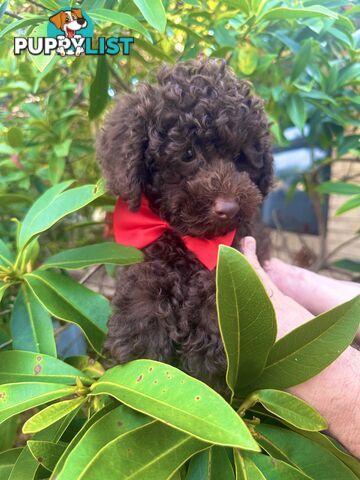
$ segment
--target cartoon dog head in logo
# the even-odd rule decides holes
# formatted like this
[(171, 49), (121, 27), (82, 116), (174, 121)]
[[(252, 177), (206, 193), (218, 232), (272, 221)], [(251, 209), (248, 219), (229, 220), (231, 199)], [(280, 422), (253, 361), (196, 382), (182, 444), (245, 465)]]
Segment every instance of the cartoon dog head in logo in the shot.
[(49, 18), (49, 21), (55, 25), (57, 29), (61, 30), (65, 33), (65, 37), (69, 38), (73, 38), (77, 32), (81, 29), (86, 27), (87, 23), (86, 19), (82, 15), (81, 9), (77, 8), (71, 8), (73, 9), (65, 10), (61, 11)]

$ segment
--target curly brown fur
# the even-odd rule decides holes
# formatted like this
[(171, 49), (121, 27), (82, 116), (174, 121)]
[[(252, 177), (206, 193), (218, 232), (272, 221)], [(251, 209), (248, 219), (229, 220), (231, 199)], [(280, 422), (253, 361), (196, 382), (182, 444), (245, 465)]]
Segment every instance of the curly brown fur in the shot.
[[(258, 237), (259, 254), (264, 259), (267, 254), (267, 236), (259, 233), (258, 211), (263, 198), (268, 192), (272, 179), (272, 160), (270, 135), (262, 100), (251, 95), (249, 82), (238, 80), (224, 62), (212, 61), (200, 62), (194, 61), (163, 67), (159, 72), (157, 85), (141, 84), (135, 93), (120, 97), (115, 107), (106, 120), (97, 144), (98, 156), (110, 191), (126, 200), (132, 210), (138, 209), (142, 192), (148, 197), (152, 209), (172, 226), (172, 230), (144, 249), (145, 259), (143, 263), (120, 269), (114, 301), (114, 311), (109, 321), (109, 332), (106, 347), (119, 364), (135, 358), (150, 358), (176, 364), (191, 374), (202, 379), (221, 391), (224, 387), (226, 361), (217, 323), (215, 303), (215, 273), (207, 270), (185, 247), (180, 237), (184, 234), (209, 238), (223, 234), (235, 228), (237, 232), (233, 246), (238, 249), (241, 237), (252, 234)], [(219, 200), (232, 202), (233, 211), (219, 215), (215, 208)]]

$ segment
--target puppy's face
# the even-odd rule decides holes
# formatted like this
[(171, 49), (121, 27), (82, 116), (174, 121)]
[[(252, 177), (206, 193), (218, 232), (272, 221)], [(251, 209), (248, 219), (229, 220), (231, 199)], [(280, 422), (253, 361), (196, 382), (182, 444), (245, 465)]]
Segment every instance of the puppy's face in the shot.
[(87, 26), (87, 23), (85, 19), (82, 15), (81, 9), (73, 8), (74, 9), (59, 12), (48, 19), (59, 29), (62, 30), (66, 33), (69, 38), (71, 38), (75, 35), (77, 31)]
[[(125, 104), (120, 102), (121, 116), (133, 115), (126, 127), (119, 125), (124, 121), (115, 110), (107, 123), (98, 149), (105, 173), (113, 192), (129, 200), (132, 207), (136, 209), (140, 192), (145, 193), (154, 209), (180, 233), (194, 236), (211, 237), (223, 234), (242, 224), (248, 224), (256, 213), (271, 181), (272, 159), (268, 125), (260, 99), (250, 96), (249, 85), (245, 82), (239, 82), (225, 66), (215, 62), (180, 64), (171, 68), (164, 68), (159, 75), (159, 85), (152, 87), (146, 86)], [(126, 145), (117, 143), (116, 138), (123, 141)]]

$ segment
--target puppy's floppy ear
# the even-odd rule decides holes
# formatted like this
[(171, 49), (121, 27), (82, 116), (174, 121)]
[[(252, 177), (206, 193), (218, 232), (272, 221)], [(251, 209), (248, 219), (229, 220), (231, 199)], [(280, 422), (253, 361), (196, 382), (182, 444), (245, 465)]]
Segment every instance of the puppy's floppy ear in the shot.
[(61, 11), (51, 17), (49, 17), (49, 21), (55, 25), (57, 29), (62, 30), (62, 27), (64, 23), (64, 16), (66, 15), (65, 12)]
[(107, 182), (107, 186), (111, 193), (118, 196), (127, 201), (130, 209), (134, 210), (139, 209), (142, 190), (146, 176), (145, 153), (148, 143), (149, 118), (152, 118), (155, 100), (154, 90), (150, 85), (144, 84), (139, 87), (136, 93), (122, 96), (106, 119), (101, 133), (97, 141), (97, 156), (102, 168), (103, 174)]
[(73, 8), (72, 7), (71, 12), (75, 14), (77, 18), (81, 18), (83, 17), (82, 12), (80, 8)]

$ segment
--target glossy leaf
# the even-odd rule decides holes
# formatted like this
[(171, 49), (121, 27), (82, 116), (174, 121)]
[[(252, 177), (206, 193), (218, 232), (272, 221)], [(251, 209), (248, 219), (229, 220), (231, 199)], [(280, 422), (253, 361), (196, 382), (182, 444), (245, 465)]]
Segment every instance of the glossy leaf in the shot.
[(267, 480), (312, 480), (311, 478), (296, 468), (287, 463), (263, 454), (248, 454), (243, 453), (243, 456), (250, 459), (260, 471)]
[(214, 446), (206, 450), (197, 454), (190, 460), (186, 478), (186, 480), (228, 480), (235, 479), (235, 476), (226, 448)]
[(130, 409), (124, 405), (120, 405), (114, 409), (109, 411), (101, 417), (87, 429), (78, 442), (73, 442), (69, 445), (59, 466), (55, 470), (54, 474), (57, 480), (64, 480), (68, 478), (81, 478), (90, 463), (101, 449), (114, 440), (127, 433), (154, 420), (148, 417)]
[(42, 441), (30, 440), (26, 443), (29, 449), (35, 460), (48, 470), (52, 471), (60, 457), (63, 453), (65, 449), (65, 445), (51, 442), (47, 441)]
[[(45, 55), (44, 53), (40, 53), (36, 55), (29, 55), (31, 60), (39, 71), (42, 73), (52, 60), (55, 54), (54, 52), (50, 55)], [(41, 23), (34, 28), (31, 33), (31, 36), (37, 38), (42, 37), (42, 38), (47, 36), (48, 20)]]
[(311, 51), (312, 45), (311, 38), (304, 41), (299, 51), (296, 56), (290, 79), (292, 81), (296, 80), (301, 74), (305, 69), (311, 55)]
[(14, 416), (9, 419), (3, 422), (0, 426), (0, 452), (7, 450), (12, 448), (15, 443), (17, 436), (18, 416)]
[(23, 350), (42, 353), (56, 357), (56, 347), (51, 316), (27, 286), (23, 285), (20, 290), (17, 297), (12, 311), (10, 327), (13, 340), (13, 348), (17, 350)]
[(92, 378), (97, 378), (101, 376), (105, 373), (105, 370), (101, 363), (88, 356), (84, 355), (77, 356), (67, 357), (65, 361), (77, 369), (84, 373), (87, 377)]
[(0, 39), (7, 34), (13, 31), (19, 30), (24, 28), (28, 26), (35, 25), (43, 21), (48, 20), (48, 17), (44, 15), (45, 16), (34, 15), (29, 18), (25, 18), (13, 21), (0, 31)]
[(0, 282), (0, 303), (7, 289), (9, 288), (10, 284), (11, 283), (6, 283)]
[[(9, 480), (37, 480), (39, 472), (42, 468), (32, 455), (28, 447), (26, 445), (23, 449), (16, 462), (9, 478)], [(69, 425), (78, 412), (75, 410), (68, 415), (63, 419), (44, 430), (34, 435), (32, 440), (41, 441), (48, 441), (56, 443), (58, 442)]]
[(157, 30), (161, 33), (165, 33), (166, 23), (166, 13), (163, 5), (161, 0), (133, 0), (149, 24), (153, 26)]
[(269, 354), (267, 365), (260, 377), (256, 380), (254, 388), (269, 388), (284, 389), (302, 383), (320, 372), (333, 362), (347, 347), (352, 341), (357, 331), (360, 315), (360, 295), (352, 300), (322, 314), (292, 331), (275, 343)]
[(89, 342), (96, 351), (100, 354), (105, 337), (107, 320), (110, 314), (110, 309), (109, 302), (102, 296), (90, 290), (68, 277), (54, 272), (42, 271), (38, 270), (24, 276), (25, 280), (28, 284), (38, 299), (49, 312), (54, 316), (58, 318), (78, 325), (83, 331)]
[(37, 199), (26, 215), (21, 226), (18, 241), (18, 246), (20, 250), (36, 235), (46, 230), (52, 226), (65, 216), (83, 207), (104, 193), (103, 188), (97, 185), (86, 185), (68, 190), (66, 190), (72, 182), (68, 181), (56, 185), (48, 190), (41, 196)]
[(286, 105), (287, 111), (291, 121), (295, 126), (301, 130), (304, 128), (306, 119), (305, 104), (303, 98), (297, 95), (291, 95)]
[(99, 116), (104, 110), (107, 104), (109, 98), (108, 94), (109, 82), (109, 70), (106, 55), (99, 55), (97, 60), (97, 64), (95, 76), (90, 86), (89, 105), (89, 119), (93, 120)]
[(109, 9), (100, 8), (98, 9), (93, 9), (91, 12), (91, 18), (95, 20), (102, 21), (122, 26), (130, 29), (140, 33), (152, 43), (152, 39), (149, 33), (141, 23), (134, 17), (130, 15)]
[(17, 459), (21, 453), (22, 449), (22, 447), (18, 447), (20, 448), (14, 448), (0, 452), (0, 479), (4, 480), (8, 479), (12, 469)]
[[(253, 404), (260, 403), (269, 411), (294, 426), (309, 431), (317, 431), (327, 429), (327, 423), (315, 409), (303, 401), (289, 393), (271, 389), (257, 390), (245, 401), (244, 405), (249, 402)], [(241, 412), (241, 406), (239, 412)]]
[(239, 451), (234, 449), (234, 456), (236, 475), (236, 480), (266, 480), (266, 478), (263, 474), (259, 469), (249, 457), (244, 457)]
[(311, 440), (315, 442), (335, 456), (343, 463), (356, 475), (360, 478), (360, 461), (345, 451), (342, 447), (338, 447), (335, 443), (333, 439), (321, 433), (317, 432), (309, 432), (300, 430), (293, 427), (292, 428), (294, 431)]
[(275, 445), (288, 460), (289, 462), (314, 480), (322, 480), (330, 478), (338, 478), (344, 480), (357, 480), (355, 474), (335, 456), (315, 442), (296, 433), (286, 429), (270, 425), (262, 424), (255, 427), (256, 431), (266, 438), (270, 443)]
[(124, 365), (117, 366), (107, 371), (101, 379), (91, 387), (92, 395), (105, 394), (111, 395), (130, 407), (156, 418), (176, 428), (207, 442), (257, 451), (258, 448), (249, 431), (241, 419), (224, 399), (213, 390), (200, 381), (169, 365), (150, 360), (136, 360)]
[(147, 480), (157, 480), (171, 477), (186, 460), (199, 451), (208, 447), (208, 445), (186, 434), (159, 422), (154, 421), (146, 425), (141, 426), (115, 439), (102, 448), (94, 457), (78, 478), (78, 480), (97, 480), (101, 477), (108, 478), (115, 477), (120, 479)]
[(22, 430), (24, 434), (31, 434), (36, 433), (42, 430), (55, 423), (62, 418), (68, 414), (82, 405), (87, 399), (81, 397), (76, 399), (67, 400), (55, 403), (48, 406), (41, 410), (26, 421), (23, 426)]
[(32, 408), (68, 395), (74, 394), (77, 388), (71, 386), (53, 383), (41, 383), (25, 382), (23, 383), (16, 383), (1, 385), (0, 388), (0, 423), (14, 415)]
[(274, 310), (270, 300), (261, 281), (252, 267), (241, 253), (230, 247), (220, 246), (218, 265), (216, 273), (217, 291), (217, 307), (220, 330), (227, 357), (228, 365), (226, 377), (228, 385), (232, 392), (239, 393), (241, 388), (257, 378), (261, 373), (266, 363), (268, 353), (276, 338), (276, 322)]
[(14, 255), (6, 243), (0, 239), (0, 265), (2, 265), (6, 267), (12, 267), (12, 266), (15, 261), (15, 257)]
[(359, 194), (352, 197), (338, 208), (336, 211), (335, 215), (337, 216), (354, 209), (360, 207), (360, 194)]
[(360, 262), (348, 258), (345, 258), (334, 261), (332, 265), (338, 268), (348, 270), (355, 273), (360, 273)]
[(263, 20), (287, 20), (303, 18), (321, 17), (337, 19), (338, 18), (338, 14), (329, 9), (320, 5), (314, 5), (310, 7), (293, 8), (283, 7), (278, 7), (270, 10), (261, 15), (258, 21)]
[(111, 264), (128, 265), (137, 263), (143, 260), (143, 255), (141, 251), (133, 247), (130, 247), (117, 244), (113, 242), (104, 242), (106, 243), (95, 244), (64, 251), (47, 258), (40, 269), (54, 268), (71, 269), (79, 269), (93, 265), (100, 264)]
[(53, 383), (57, 383), (73, 385), (76, 383), (76, 379), (79, 378), (83, 384), (91, 384), (92, 380), (79, 370), (56, 358), (47, 355), (23, 351), (9, 350), (0, 353), (0, 384), (7, 383), (32, 382)]
[[(94, 413), (85, 423), (72, 439), (66, 449), (64, 453), (59, 460), (54, 470), (54, 476), (61, 471), (64, 465), (67, 458), (72, 451), (79, 443), (90, 428), (92, 428), (94, 424), (109, 412), (120, 405), (114, 402), (109, 402), (102, 408)], [(41, 435), (43, 431), (35, 435), (35, 437)]]
[(324, 182), (315, 188), (317, 191), (323, 193), (332, 194), (347, 195), (351, 195), (360, 194), (360, 185), (339, 181), (327, 181), (329, 182)]

